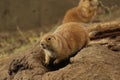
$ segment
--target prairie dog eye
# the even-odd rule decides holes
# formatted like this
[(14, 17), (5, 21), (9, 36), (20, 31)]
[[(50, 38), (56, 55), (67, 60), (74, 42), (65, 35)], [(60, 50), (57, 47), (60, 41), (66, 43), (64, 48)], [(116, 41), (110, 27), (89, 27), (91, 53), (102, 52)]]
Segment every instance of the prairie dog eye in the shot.
[(50, 37), (46, 40), (50, 41), (52, 39)]

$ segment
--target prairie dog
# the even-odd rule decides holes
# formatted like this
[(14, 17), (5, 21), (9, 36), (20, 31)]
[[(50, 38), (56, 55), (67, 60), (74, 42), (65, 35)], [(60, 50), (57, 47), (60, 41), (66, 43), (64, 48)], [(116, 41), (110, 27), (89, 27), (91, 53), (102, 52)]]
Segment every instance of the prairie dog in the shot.
[(45, 64), (48, 65), (50, 61), (51, 58), (54, 58), (55, 60), (54, 59), (53, 64), (58, 64), (60, 61), (65, 59), (71, 56), (72, 55), (73, 55), (77, 52), (82, 48), (88, 44), (89, 39), (88, 34), (86, 30), (82, 24), (74, 22), (69, 22), (71, 23), (67, 23), (60, 26), (52, 33), (49, 33), (43, 36), (40, 42), (40, 44), (43, 49), (45, 53)]
[(98, 11), (100, 8), (100, 6), (103, 10), (104, 8), (102, 4), (99, 0), (80, 0), (79, 5), (78, 6), (68, 10), (65, 15), (63, 21), (63, 25), (64, 23), (73, 22), (81, 22), (85, 23), (92, 22), (95, 16), (98, 12)]

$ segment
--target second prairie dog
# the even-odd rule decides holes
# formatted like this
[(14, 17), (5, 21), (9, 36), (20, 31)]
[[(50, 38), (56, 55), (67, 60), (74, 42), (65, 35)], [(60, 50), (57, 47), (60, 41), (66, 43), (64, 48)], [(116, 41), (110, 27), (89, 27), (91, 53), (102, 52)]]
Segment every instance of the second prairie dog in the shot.
[(99, 1), (97, 0), (80, 0), (80, 2), (78, 6), (71, 9), (67, 11), (67, 12), (64, 17), (63, 22), (63, 23), (74, 22), (85, 22), (86, 23), (91, 21), (94, 16), (95, 16), (98, 9), (99, 3)]
[(73, 55), (77, 52), (82, 48), (88, 44), (89, 39), (88, 34), (86, 30), (82, 24), (74, 22), (69, 22), (71, 23), (67, 23), (60, 26), (56, 29), (54, 33), (49, 33), (43, 36), (40, 42), (40, 44), (43, 49), (45, 53), (45, 64), (48, 65), (50, 61), (51, 58), (54, 58), (55, 60), (54, 59), (53, 64), (56, 64), (60, 62), (60, 61), (65, 59), (71, 56), (72, 55)]

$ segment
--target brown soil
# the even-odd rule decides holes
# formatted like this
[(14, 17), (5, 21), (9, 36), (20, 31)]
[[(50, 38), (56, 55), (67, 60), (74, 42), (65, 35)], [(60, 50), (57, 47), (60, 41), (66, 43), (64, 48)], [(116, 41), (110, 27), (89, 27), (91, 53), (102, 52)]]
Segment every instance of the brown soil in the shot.
[[(10, 58), (14, 58), (8, 63), (10, 63), (8, 67), (7, 65), (8, 70), (5, 70), (4, 71), (5, 74), (2, 74), (3, 70), (1, 73), (1, 78), (0, 80), (62, 80), (80, 80), (78, 79), (84, 80), (88, 80), (86, 79), (93, 80), (119, 80), (120, 78), (120, 53), (114, 52), (105, 47), (98, 45), (91, 45), (83, 49), (75, 56), (70, 59), (70, 62), (62, 63), (58, 65), (54, 66), (45, 67), (43, 64), (44, 56), (42, 51), (39, 47), (39, 45), (35, 46), (37, 47), (32, 47), (32, 48), (18, 55)], [(61, 68), (62, 66), (64, 68)], [(7, 71), (7, 73), (5, 72)], [(60, 66), (61, 64), (61, 67)]]

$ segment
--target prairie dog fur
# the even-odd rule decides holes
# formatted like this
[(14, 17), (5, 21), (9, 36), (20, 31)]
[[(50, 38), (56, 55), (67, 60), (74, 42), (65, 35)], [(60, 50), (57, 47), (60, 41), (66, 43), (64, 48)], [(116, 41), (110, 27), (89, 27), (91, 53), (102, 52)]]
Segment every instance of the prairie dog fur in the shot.
[(64, 23), (73, 22), (81, 22), (85, 23), (92, 22), (95, 16), (98, 12), (98, 9), (99, 11), (100, 7), (103, 8), (103, 6), (101, 2), (99, 1), (101, 0), (80, 0), (79, 4), (77, 4), (79, 5), (73, 8), (68, 10), (65, 15), (63, 21), (63, 25)]
[(88, 44), (89, 39), (88, 34), (86, 30), (82, 24), (74, 22), (69, 22), (71, 23), (67, 23), (60, 26), (52, 33), (49, 33), (43, 36), (40, 42), (40, 44), (43, 49), (45, 53), (45, 64), (48, 65), (51, 58), (52, 58), (56, 59), (53, 61), (53, 64), (58, 64), (60, 61), (65, 59), (71, 56), (72, 55), (73, 55), (77, 52), (82, 48)]

